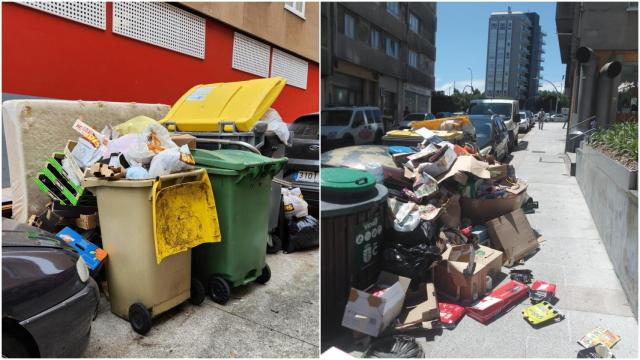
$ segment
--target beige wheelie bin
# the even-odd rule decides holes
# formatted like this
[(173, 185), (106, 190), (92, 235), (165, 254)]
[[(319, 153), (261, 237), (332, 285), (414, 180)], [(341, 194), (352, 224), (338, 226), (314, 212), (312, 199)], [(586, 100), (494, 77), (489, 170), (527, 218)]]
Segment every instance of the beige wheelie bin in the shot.
[[(96, 195), (103, 246), (109, 255), (106, 264), (106, 271), (111, 309), (114, 314), (129, 321), (136, 332), (144, 334), (150, 330), (152, 318), (189, 299), (194, 304), (201, 304), (205, 295), (204, 286), (196, 279), (191, 280), (191, 247), (201, 243), (219, 241), (220, 237), (212, 191), (207, 174), (203, 169), (163, 176), (155, 180), (119, 180), (111, 181), (88, 177), (84, 182), (84, 186)], [(172, 247), (173, 255), (167, 255), (167, 247)], [(163, 236), (167, 241), (157, 243)]]

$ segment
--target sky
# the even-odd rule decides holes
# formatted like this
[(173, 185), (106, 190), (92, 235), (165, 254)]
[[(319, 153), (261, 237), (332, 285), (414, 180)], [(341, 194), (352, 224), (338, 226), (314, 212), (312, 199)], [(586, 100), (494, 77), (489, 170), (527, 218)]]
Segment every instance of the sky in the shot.
[[(455, 3), (437, 2), (437, 13), (436, 51), (435, 74), (436, 90), (443, 90), (448, 93), (453, 88), (454, 80), (456, 89), (462, 91), (465, 86), (470, 84), (471, 73), (468, 68), (470, 67), (473, 73), (473, 86), (483, 91), (484, 87), (486, 64), (486, 57), (489, 17), (492, 12), (507, 11), (507, 6), (511, 6), (512, 11), (535, 12), (539, 14), (542, 31), (547, 33), (543, 47), (546, 53), (542, 55), (545, 59), (541, 73), (542, 78), (553, 82), (560, 91), (563, 77), (565, 70), (565, 65), (561, 63), (555, 24), (556, 2), (485, 2), (467, 3), (461, 2)], [(553, 91), (553, 87), (547, 81), (542, 81), (543, 86), (539, 89)]]

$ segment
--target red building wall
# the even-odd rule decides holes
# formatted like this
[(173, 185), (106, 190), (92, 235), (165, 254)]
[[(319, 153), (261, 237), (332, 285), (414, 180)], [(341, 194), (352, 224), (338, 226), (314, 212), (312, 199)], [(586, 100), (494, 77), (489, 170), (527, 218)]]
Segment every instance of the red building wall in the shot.
[[(253, 75), (231, 68), (234, 28), (210, 18), (206, 20), (206, 44), (204, 60), (112, 33), (112, 4), (107, 2), (107, 31), (102, 30), (13, 3), (2, 3), (2, 92), (53, 98), (174, 104), (188, 89), (197, 84), (237, 81), (259, 78)], [(319, 107), (319, 64), (309, 61), (307, 90), (287, 85), (273, 106), (288, 123), (298, 116), (310, 112), (317, 112)]]

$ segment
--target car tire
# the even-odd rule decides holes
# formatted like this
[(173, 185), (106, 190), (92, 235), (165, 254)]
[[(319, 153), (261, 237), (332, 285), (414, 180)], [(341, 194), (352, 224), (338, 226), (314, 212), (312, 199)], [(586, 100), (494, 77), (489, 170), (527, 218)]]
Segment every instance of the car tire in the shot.
[(29, 358), (34, 357), (26, 341), (21, 337), (13, 334), (9, 332), (3, 328), (2, 341), (2, 357), (13, 358)]
[(134, 331), (139, 334), (144, 335), (148, 333), (152, 326), (151, 315), (148, 310), (143, 304), (139, 303), (135, 303), (130, 306), (128, 314), (128, 319)]
[(260, 284), (265, 284), (270, 280), (271, 276), (271, 272), (269, 267), (267, 263), (263, 269), (261, 275), (254, 281)]
[(189, 302), (194, 305), (199, 305), (203, 302), (206, 295), (206, 291), (204, 286), (200, 280), (196, 279), (192, 279), (191, 282), (191, 290)]
[(221, 277), (213, 276), (209, 280), (207, 290), (211, 300), (219, 304), (223, 305), (227, 303), (230, 298), (230, 293), (231, 291), (228, 282)]

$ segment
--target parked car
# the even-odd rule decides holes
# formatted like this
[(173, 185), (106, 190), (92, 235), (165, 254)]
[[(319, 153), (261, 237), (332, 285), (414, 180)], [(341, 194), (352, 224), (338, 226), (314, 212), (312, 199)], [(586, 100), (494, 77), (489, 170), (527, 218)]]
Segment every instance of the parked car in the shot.
[(498, 115), (503, 117), (504, 123), (509, 131), (509, 151), (513, 150), (518, 145), (518, 124), (520, 123), (519, 104), (517, 100), (501, 99), (480, 99), (471, 101), (468, 114), (473, 115)]
[(530, 126), (531, 128), (535, 125), (536, 121), (536, 117), (534, 113), (531, 111), (528, 110), (524, 111), (528, 114), (530, 121)]
[(303, 196), (309, 205), (309, 213), (318, 219), (319, 211), (319, 167), (320, 145), (319, 141), (320, 131), (320, 122), (318, 113), (313, 113), (300, 116), (293, 123), (289, 125), (289, 129), (292, 134), (292, 146), (286, 148), (285, 154), (288, 159), (284, 172), (284, 180), (291, 182), (295, 187), (300, 187)]
[(496, 159), (501, 160), (505, 158), (509, 153), (508, 146), (509, 132), (505, 125), (501, 116), (477, 115), (472, 115), (468, 117), (476, 129), (476, 141), (480, 154), (485, 155), (489, 154), (493, 155)]
[(8, 357), (79, 357), (83, 352), (88, 342), (92, 321), (96, 318), (99, 299), (99, 290), (94, 280), (90, 277), (88, 268), (84, 260), (62, 241), (43, 230), (3, 218), (2, 227), (2, 355)]
[(555, 122), (564, 122), (567, 120), (567, 116), (563, 114), (555, 114), (550, 117), (550, 121)]
[(533, 121), (529, 114), (525, 111), (522, 111), (519, 113), (520, 115), (519, 130), (519, 132), (527, 132), (532, 126)]
[(444, 118), (453, 116), (453, 113), (449, 112), (439, 112), (434, 116), (437, 118)]
[(323, 109), (321, 114), (322, 140), (322, 146), (324, 149), (327, 144), (325, 151), (336, 146), (348, 146), (352, 145), (380, 143), (384, 132), (384, 127), (380, 109), (376, 107), (336, 107)]
[(420, 121), (436, 119), (435, 115), (431, 113), (412, 113), (406, 116), (405, 116), (403, 120), (398, 123), (398, 128), (401, 129), (409, 129), (410, 127), (411, 122), (416, 121)]

